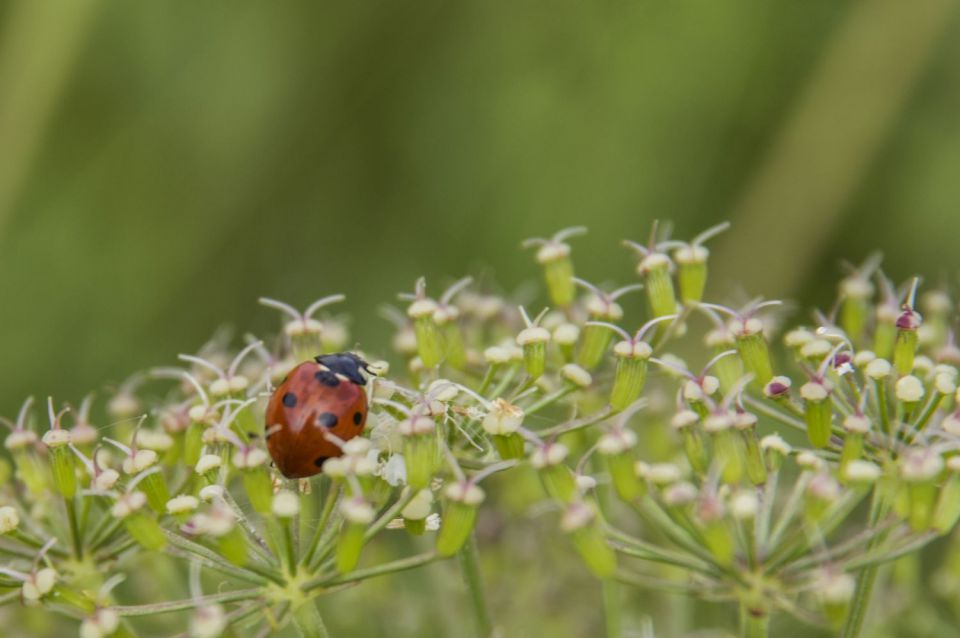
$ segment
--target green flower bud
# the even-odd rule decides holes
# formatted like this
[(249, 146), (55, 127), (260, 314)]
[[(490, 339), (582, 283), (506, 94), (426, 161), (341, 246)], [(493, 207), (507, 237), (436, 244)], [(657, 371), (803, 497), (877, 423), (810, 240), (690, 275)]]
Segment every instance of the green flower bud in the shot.
[(960, 456), (953, 456), (947, 462), (948, 477), (940, 491), (934, 512), (931, 527), (941, 534), (946, 534), (954, 528), (960, 516)]
[(930, 528), (932, 521), (937, 495), (936, 482), (944, 468), (944, 462), (941, 456), (933, 450), (925, 448), (911, 448), (901, 456), (900, 472), (902, 479), (906, 482), (909, 506), (909, 514), (908, 519), (911, 526), (915, 531), (924, 531)]
[(626, 502), (631, 502), (644, 494), (646, 490), (645, 484), (638, 479), (635, 470), (635, 458), (634, 449), (637, 444), (637, 436), (633, 431), (626, 429), (617, 429), (603, 435), (599, 440), (597, 446), (598, 453), (604, 457), (617, 495)]
[(840, 484), (824, 471), (818, 471), (813, 477), (807, 487), (805, 503), (805, 516), (808, 524), (816, 524), (821, 520), (829, 507), (841, 497), (841, 489)]
[(429, 369), (438, 365), (443, 358), (444, 346), (442, 335), (434, 319), (434, 315), (438, 307), (435, 301), (428, 298), (419, 298), (408, 307), (407, 314), (412, 320), (416, 337), (418, 353), (424, 367)]
[(922, 381), (918, 378), (910, 374), (906, 374), (897, 380), (895, 387), (895, 394), (903, 409), (904, 419), (909, 421), (912, 415), (919, 406), (921, 400), (926, 392)]
[(711, 437), (713, 442), (714, 458), (721, 470), (721, 479), (726, 483), (732, 485), (738, 484), (742, 477), (744, 469), (744, 452), (742, 438), (734, 428), (735, 418), (730, 412), (717, 412), (708, 416), (704, 421), (704, 429)]
[(341, 512), (346, 522), (339, 535), (336, 551), (336, 568), (338, 572), (345, 573), (354, 570), (359, 561), (360, 555), (365, 542), (364, 538), (367, 528), (373, 521), (375, 514), (373, 507), (361, 498), (346, 499), (341, 505)]
[(737, 350), (746, 371), (753, 375), (752, 384), (758, 391), (762, 391), (767, 384), (774, 378), (769, 349), (766, 339), (763, 333), (763, 325), (760, 319), (753, 317), (748, 319), (732, 321), (729, 327), (734, 336)]
[(448, 365), (459, 370), (465, 368), (467, 361), (463, 335), (458, 321), (459, 311), (454, 305), (441, 305), (434, 312), (433, 319), (441, 334), (441, 338), (444, 348), (444, 359)]
[(165, 506), (167, 513), (180, 523), (185, 523), (195, 511), (199, 505), (199, 499), (191, 495), (181, 495), (168, 500)]
[(846, 468), (850, 462), (861, 459), (863, 451), (865, 435), (870, 431), (870, 421), (864, 415), (850, 415), (844, 419), (843, 426), (845, 433), (843, 446), (841, 455), (840, 468), (841, 476), (843, 476)]
[(713, 368), (719, 381), (722, 392), (726, 393), (730, 391), (743, 376), (743, 366), (739, 356), (718, 356), (735, 348), (735, 339), (726, 327), (721, 327), (710, 331), (705, 338), (706, 345), (712, 349), (712, 354), (715, 358)]
[(516, 338), (517, 345), (522, 348), (524, 365), (527, 372), (531, 379), (537, 379), (544, 373), (546, 362), (546, 344), (551, 338), (549, 331), (539, 326), (531, 326), (521, 331)]
[(917, 332), (922, 323), (922, 316), (907, 306), (896, 320), (896, 338), (894, 346), (893, 361), (894, 366), (901, 376), (910, 374), (913, 370), (915, 357), (918, 345), (918, 336)]
[(403, 451), (408, 483), (413, 489), (422, 489), (428, 486), (437, 465), (438, 450), (435, 429), (435, 423), (427, 417), (419, 416), (409, 420), (403, 421), (399, 430), (403, 438)]
[(646, 381), (648, 366), (648, 360), (652, 353), (652, 348), (644, 341), (634, 342), (626, 340), (617, 343), (614, 348), (614, 353), (617, 361), (613, 384), (611, 389), (610, 404), (615, 411), (619, 412), (631, 405), (640, 397)]
[(525, 246), (539, 245), (536, 258), (543, 268), (547, 288), (552, 304), (561, 308), (569, 306), (575, 298), (574, 269), (570, 256), (571, 248), (563, 240), (572, 236), (585, 233), (587, 229), (580, 227), (575, 227), (560, 231), (549, 240), (537, 239), (528, 240), (524, 242)]
[(854, 344), (861, 344), (866, 334), (866, 329), (872, 308), (871, 300), (874, 294), (874, 285), (862, 275), (857, 273), (843, 280), (840, 285), (841, 306), (840, 311), (840, 324), (844, 331)]
[(692, 469), (697, 475), (702, 476), (706, 473), (709, 464), (705, 442), (699, 428), (695, 427), (702, 417), (692, 410), (685, 410), (675, 414), (671, 421), (671, 427), (680, 433), (685, 454)]
[[(144, 475), (140, 481), (140, 488), (147, 496), (150, 508), (159, 513), (165, 512), (166, 504), (170, 497), (164, 477), (160, 472), (154, 471)], [(158, 464), (158, 454), (152, 450), (141, 449), (134, 452), (123, 461), (122, 468), (127, 475), (135, 475), (147, 472)]]
[(755, 485), (762, 485), (766, 483), (767, 479), (766, 465), (761, 451), (757, 434), (757, 417), (751, 413), (742, 412), (736, 414), (734, 418), (734, 426), (742, 436), (745, 466), (748, 478)]
[(674, 260), (678, 265), (678, 278), (681, 298), (684, 304), (698, 303), (702, 300), (707, 280), (707, 260), (710, 252), (701, 244), (708, 239), (728, 229), (730, 225), (727, 221), (705, 231), (696, 237), (690, 244), (686, 244), (675, 250), (673, 254)]
[(668, 256), (662, 253), (652, 252), (645, 257), (638, 265), (637, 270), (638, 274), (644, 279), (648, 300), (653, 318), (676, 314), (678, 307), (671, 274), (673, 265)]
[(433, 500), (433, 492), (428, 489), (424, 489), (417, 492), (414, 496), (401, 512), (401, 516), (403, 520), (405, 529), (410, 533), (414, 535), (422, 535), (426, 529), (426, 520), (431, 515)]
[(770, 472), (778, 472), (783, 463), (783, 460), (790, 454), (791, 446), (777, 434), (772, 434), (762, 438), (760, 442), (760, 447), (764, 454), (766, 464)]
[(476, 520), (478, 507), (486, 497), (481, 487), (468, 482), (450, 484), (445, 491), (447, 504), (436, 540), (436, 551), (439, 556), (452, 556), (460, 550), (473, 530)]
[(572, 502), (576, 497), (578, 492), (573, 473), (563, 462), (569, 452), (567, 447), (559, 443), (546, 443), (535, 450), (531, 456), (531, 464), (538, 472), (545, 490), (550, 497), (562, 502)]
[(732, 564), (735, 553), (735, 545), (732, 533), (725, 519), (726, 509), (722, 500), (713, 494), (704, 494), (697, 503), (696, 516), (701, 528), (701, 533), (707, 547), (716, 560), (718, 564), (728, 566)]
[(853, 577), (848, 574), (827, 569), (821, 572), (814, 588), (820, 600), (825, 616), (832, 627), (839, 628), (847, 617), (850, 603), (856, 590), (856, 583)]
[(77, 492), (76, 459), (69, 447), (71, 440), (69, 431), (58, 428), (46, 431), (42, 439), (49, 451), (51, 468), (54, 487), (65, 499), (72, 499)]
[(897, 329), (896, 325), (899, 315), (899, 310), (895, 304), (889, 303), (885, 303), (878, 306), (876, 312), (876, 324), (874, 330), (874, 335), (873, 350), (878, 358), (889, 359), (892, 357), (897, 336)]
[[(604, 359), (613, 337), (613, 333), (605, 326), (588, 323), (582, 330), (581, 339), (576, 361), (579, 365), (588, 370), (593, 370)], [(616, 323), (623, 318), (623, 311), (620, 305), (611, 299), (598, 294), (590, 297), (585, 304), (591, 321), (598, 322)]]
[(594, 507), (586, 502), (578, 501), (569, 504), (563, 515), (561, 522), (561, 529), (568, 534), (575, 548), (592, 572), (599, 578), (609, 578), (616, 572), (617, 564), (616, 556), (613, 550), (607, 543), (602, 530)]
[(483, 419), (482, 426), (485, 432), (490, 435), (501, 457), (505, 459), (513, 459), (522, 458), (524, 451), (524, 440), (518, 432), (524, 418), (524, 412), (520, 407), (498, 398), (491, 403), (490, 409)]
[(808, 438), (813, 447), (821, 448), (826, 447), (830, 439), (832, 424), (832, 403), (830, 399), (831, 388), (828, 382), (815, 380), (801, 387), (800, 393), (804, 401), (804, 409)]
[(167, 544), (159, 523), (151, 514), (143, 511), (143, 507), (147, 504), (147, 496), (143, 492), (135, 491), (120, 496), (111, 509), (112, 516), (123, 521), (124, 526), (132, 538), (145, 548), (149, 550), (160, 550)]

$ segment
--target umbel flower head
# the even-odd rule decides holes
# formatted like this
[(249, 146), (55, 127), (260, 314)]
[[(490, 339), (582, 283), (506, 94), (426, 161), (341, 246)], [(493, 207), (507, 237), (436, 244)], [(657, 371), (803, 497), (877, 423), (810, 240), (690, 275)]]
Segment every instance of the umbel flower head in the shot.
[[(76, 410), (49, 398), (42, 420), (28, 399), (15, 419), (5, 421), (12, 476), (0, 485), (0, 605), (34, 605), (74, 621), (83, 636), (137, 635), (142, 617), (183, 610), (177, 635), (268, 634), (295, 625), (305, 635), (325, 635), (316, 599), (366, 580), (452, 558), (442, 569), (462, 570), (485, 635), (496, 633), (484, 600), (477, 540), (487, 548), (496, 529), (506, 538), (535, 530), (533, 548), (559, 542), (612, 592), (615, 583), (666, 590), (739, 607), (743, 635), (769, 635), (771, 615), (785, 615), (857, 636), (871, 591), (908, 596), (895, 579), (876, 579), (879, 566), (916, 553), (938, 538), (960, 555), (951, 534), (960, 518), (960, 413), (957, 392), (960, 358), (952, 333), (955, 306), (946, 287), (926, 291), (916, 277), (897, 287), (882, 273), (878, 257), (847, 270), (834, 313), (793, 316), (776, 300), (727, 305), (710, 296), (707, 241), (729, 226), (721, 223), (685, 242), (669, 238), (655, 226), (646, 244), (626, 243), (640, 259), (619, 281), (595, 285), (576, 277), (569, 239), (585, 232), (579, 226), (524, 244), (537, 250), (530, 275), (545, 280), (540, 296), (499, 294), (492, 283), (461, 276), (433, 297), (420, 277), (403, 310), (388, 310), (395, 352), (378, 352), (379, 334), (349, 335), (345, 316), (328, 314), (346, 295), (323, 295), (303, 311), (268, 297), (259, 301), (282, 315), (277, 334), (231, 339), (221, 332), (194, 353), (169, 358), (176, 364), (136, 374), (105, 401), (87, 396)], [(345, 381), (328, 371), (287, 399), (276, 390), (299, 363), (349, 348), (369, 364), (362, 388), (366, 419), (342, 411), (333, 389)], [(322, 434), (325, 453), (308, 456), (318, 474), (303, 480), (282, 477), (265, 440), (292, 423)], [(189, 597), (157, 600), (157, 592), (182, 590), (181, 574), (187, 574)], [(625, 295), (643, 290), (647, 309), (635, 312)], [(286, 417), (266, 422), (266, 407), (272, 396)], [(151, 571), (145, 587), (145, 560), (173, 563)], [(357, 428), (347, 439), (336, 436), (340, 421)], [(606, 610), (613, 619), (618, 596), (609, 595)]]

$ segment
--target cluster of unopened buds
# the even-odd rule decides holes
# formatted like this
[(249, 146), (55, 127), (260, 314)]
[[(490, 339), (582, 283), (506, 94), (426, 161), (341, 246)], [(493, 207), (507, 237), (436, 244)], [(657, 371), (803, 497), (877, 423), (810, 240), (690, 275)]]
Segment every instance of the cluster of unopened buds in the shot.
[[(919, 296), (918, 278), (897, 290), (872, 259), (843, 279), (834, 311), (813, 314), (809, 325), (780, 331), (784, 313), (778, 302), (755, 300), (737, 309), (705, 301), (709, 239), (727, 228), (720, 224), (687, 243), (653, 236), (647, 244), (624, 242), (639, 257), (635, 276), (620, 288), (595, 285), (575, 276), (569, 239), (586, 231), (580, 227), (528, 242), (542, 268), (549, 307), (536, 314), (463, 278), (433, 299), (424, 279), (383, 313), (394, 324), (393, 355), (382, 359), (360, 351), (349, 355), (362, 363), (366, 414), (355, 414), (356, 433), (323, 435), (336, 453), (317, 455), (315, 477), (286, 479), (265, 440), (287, 425), (266, 420), (268, 401), (298, 364), (341, 349), (352, 340), (342, 319), (327, 313), (344, 295), (325, 296), (302, 311), (269, 298), (260, 301), (286, 316), (280, 334), (265, 341), (248, 336), (238, 348), (220, 334), (195, 355), (181, 355), (179, 366), (152, 369), (123, 384), (95, 420), (90, 396), (75, 409), (48, 400), (43, 425), (30, 399), (13, 421), (5, 443), (10, 461), (0, 464), (0, 604), (40, 606), (77, 620), (83, 637), (136, 636), (138, 618), (180, 612), (185, 636), (218, 637), (229, 627), (268, 632), (292, 623), (306, 636), (327, 636), (316, 602), (323, 595), (371, 578), (460, 555), (480, 636), (496, 631), (484, 599), (474, 529), (485, 507), (497, 507), (500, 497), (483, 481), (497, 473), (540, 482), (543, 499), (530, 507), (556, 512), (552, 526), (603, 584), (607, 627), (618, 626), (618, 586), (639, 586), (734, 604), (743, 636), (767, 636), (771, 617), (782, 614), (852, 636), (860, 635), (879, 566), (917, 554), (925, 545), (952, 532), (960, 515), (960, 402), (957, 391), (960, 350), (953, 342), (953, 304), (944, 290)], [(131, 600), (114, 592), (147, 552), (187, 564), (190, 596), (180, 600)], [(369, 564), (363, 548), (397, 529), (411, 535), (419, 553)], [(960, 591), (960, 572), (945, 564), (936, 579), (945, 594)], [(632, 293), (645, 295), (647, 311), (631, 317), (620, 304)], [(330, 428), (341, 415), (324, 412), (309, 427)], [(674, 347), (699, 363), (693, 367), (667, 349)]]

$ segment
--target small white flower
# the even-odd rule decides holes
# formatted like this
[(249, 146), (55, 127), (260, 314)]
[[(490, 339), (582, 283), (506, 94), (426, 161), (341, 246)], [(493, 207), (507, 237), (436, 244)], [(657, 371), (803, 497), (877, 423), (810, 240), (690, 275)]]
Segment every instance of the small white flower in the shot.
[(520, 407), (498, 398), (491, 405), (490, 410), (484, 418), (482, 424), (483, 428), (488, 434), (495, 435), (505, 435), (514, 433), (518, 430), (523, 421), (524, 413)]
[(181, 514), (195, 510), (199, 505), (199, 500), (195, 497), (191, 495), (179, 495), (167, 501), (166, 506), (168, 513), (173, 514)]
[(16, 509), (10, 506), (0, 507), (0, 535), (6, 534), (14, 530), (18, 527), (20, 522), (19, 515)]
[(222, 459), (220, 456), (212, 454), (204, 454), (198, 461), (195, 468), (196, 473), (203, 474), (217, 470), (222, 466)]
[(275, 495), (272, 504), (272, 510), (275, 516), (283, 518), (291, 518), (299, 513), (300, 509), (300, 501), (296, 494), (286, 490), (282, 490)]
[(37, 602), (54, 588), (58, 579), (58, 574), (53, 568), (43, 568), (32, 574), (28, 575), (27, 579), (23, 582), (21, 590), (24, 601), (30, 603)]

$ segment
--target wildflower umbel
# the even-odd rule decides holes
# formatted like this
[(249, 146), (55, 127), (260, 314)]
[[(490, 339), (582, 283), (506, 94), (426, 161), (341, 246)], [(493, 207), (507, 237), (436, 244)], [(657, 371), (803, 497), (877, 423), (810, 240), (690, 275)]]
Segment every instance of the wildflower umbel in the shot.
[[(1, 604), (37, 605), (76, 620), (82, 636), (132, 635), (137, 617), (179, 608), (187, 635), (211, 636), (255, 626), (264, 634), (294, 623), (306, 635), (326, 635), (314, 599), (344, 585), (458, 556), (482, 636), (494, 631), (482, 592), (473, 530), (488, 508), (503, 507), (497, 522), (509, 526), (516, 506), (506, 506), (501, 484), (525, 493), (529, 479), (545, 501), (536, 520), (555, 532), (611, 592), (614, 582), (661, 588), (739, 606), (742, 636), (767, 636), (771, 616), (783, 613), (858, 636), (878, 567), (951, 533), (960, 518), (958, 351), (951, 331), (954, 306), (944, 288), (925, 294), (917, 277), (898, 288), (882, 274), (878, 257), (850, 270), (839, 287), (838, 318), (813, 312), (811, 322), (780, 331), (786, 313), (777, 301), (756, 300), (735, 309), (709, 300), (707, 240), (729, 227), (721, 223), (687, 242), (663, 238), (655, 227), (647, 244), (626, 243), (640, 258), (634, 273), (625, 268), (622, 285), (599, 287), (575, 277), (574, 252), (567, 240), (586, 231), (579, 227), (529, 241), (545, 280), (545, 295), (527, 308), (483, 289), (468, 276), (455, 280), (435, 299), (420, 278), (403, 311), (388, 309), (399, 365), (370, 363), (379, 376), (364, 387), (370, 408), (365, 432), (349, 441), (327, 436), (341, 455), (318, 460), (323, 472), (310, 480), (285, 481), (272, 466), (263, 441), (273, 433), (263, 417), (268, 395), (296, 364), (349, 341), (343, 318), (324, 314), (345, 295), (325, 295), (302, 311), (270, 298), (259, 300), (282, 315), (278, 338), (246, 336), (238, 345), (218, 336), (196, 353), (177, 357), (178, 365), (135, 375), (102, 407), (87, 397), (76, 411), (49, 398), (45, 419), (37, 419), (30, 399), (9, 426), (5, 441), (15, 472), (0, 488), (0, 584), (17, 595), (0, 595)], [(188, 564), (191, 597), (177, 601), (134, 601), (112, 591), (145, 552)], [(683, 334), (702, 337), (703, 352), (687, 352), (692, 367), (670, 351)], [(411, 555), (391, 557), (380, 536), (407, 533)], [(625, 294), (643, 290), (649, 312), (634, 316), (617, 303)], [(200, 567), (217, 575), (218, 593), (201, 592)], [(615, 618), (616, 596), (610, 596), (605, 613)], [(511, 473), (511, 481), (486, 482), (498, 473)], [(105, 407), (111, 427), (96, 428)]]

